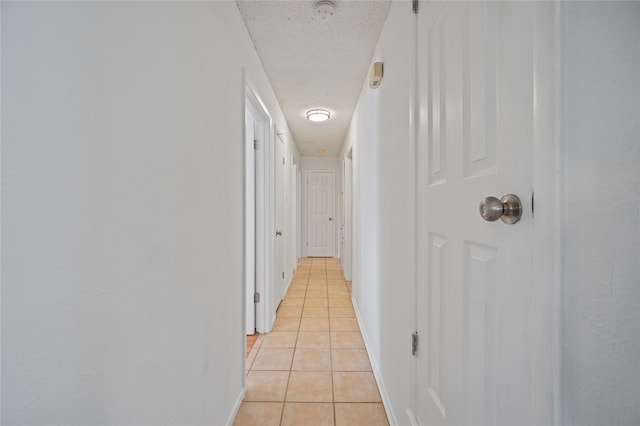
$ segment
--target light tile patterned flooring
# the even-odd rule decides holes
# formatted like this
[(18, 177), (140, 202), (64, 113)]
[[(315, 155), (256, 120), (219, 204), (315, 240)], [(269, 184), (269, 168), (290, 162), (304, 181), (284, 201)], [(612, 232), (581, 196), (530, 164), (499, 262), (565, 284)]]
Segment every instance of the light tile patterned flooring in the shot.
[(247, 392), (234, 423), (235, 426), (273, 425), (311, 426), (315, 425), (366, 426), (389, 425), (351, 302), (350, 282), (345, 281), (338, 259), (328, 258), (305, 258), (300, 260), (289, 289), (277, 312), (277, 317), (272, 333), (259, 336), (247, 358)]

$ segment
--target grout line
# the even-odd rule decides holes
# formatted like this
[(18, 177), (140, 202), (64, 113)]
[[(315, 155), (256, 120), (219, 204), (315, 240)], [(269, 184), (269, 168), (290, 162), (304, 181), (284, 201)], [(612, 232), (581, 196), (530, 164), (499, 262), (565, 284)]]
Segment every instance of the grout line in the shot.
[(332, 338), (331, 315), (331, 310), (329, 300), (328, 280), (328, 276), (325, 268), (325, 275), (327, 278), (325, 279), (327, 292), (327, 311), (328, 315), (329, 337), (329, 348), (330, 366), (330, 370), (332, 393), (333, 422), (335, 426), (337, 422), (336, 411), (336, 400), (335, 393), (334, 374), (333, 353)]
[[(296, 338), (294, 344), (292, 357), (288, 372), (288, 376), (280, 416), (280, 420), (279, 424), (282, 426), (284, 419), (284, 410), (286, 405), (304, 404), (327, 404), (327, 401), (291, 401), (287, 402), (291, 378), (294, 371), (293, 367), (297, 352), (302, 323), (304, 309), (308, 307), (308, 294), (312, 271), (318, 275), (313, 279), (324, 280), (325, 292), (327, 303), (326, 303), (329, 340), (328, 347), (330, 366), (329, 372), (331, 385), (331, 399), (330, 403), (333, 410), (333, 423), (336, 424), (337, 420), (337, 404), (349, 404), (349, 402), (336, 402), (335, 392), (334, 373), (339, 371), (334, 370), (333, 349), (331, 336), (340, 330), (333, 330), (331, 313), (329, 300), (328, 275), (328, 264), (326, 259), (322, 258), (313, 258), (310, 265), (304, 264), (305, 268), (309, 268), (305, 278), (306, 282), (304, 289), (304, 298), (301, 311), (297, 319)], [(257, 357), (263, 346), (264, 340), (262, 340), (260, 346), (253, 346), (256, 353), (253, 361), (247, 373), (251, 371), (287, 371), (285, 370), (253, 370), (253, 366)], [(341, 278), (342, 286), (348, 292), (350, 297), (349, 289), (344, 278)], [(352, 332), (357, 331), (362, 337), (362, 331), (358, 323), (357, 330), (348, 330)], [(345, 349), (351, 351), (360, 350), (363, 348), (335, 348), (338, 349)], [(311, 320), (320, 320), (326, 317), (305, 317)], [(322, 373), (327, 371), (305, 370), (300, 371), (313, 373), (318, 372)], [(335, 319), (357, 319), (354, 317), (335, 317)], [(369, 370), (348, 370), (352, 372), (372, 372)], [(381, 404), (381, 402), (365, 402), (372, 405)], [(338, 271), (333, 266), (331, 271)], [(278, 330), (281, 331), (295, 331), (293, 330)], [(307, 330), (310, 331), (324, 331), (322, 330)], [(299, 262), (298, 267), (303, 266)], [(321, 347), (314, 349), (325, 349)], [(353, 304), (349, 304), (354, 309)], [(366, 352), (366, 345), (364, 349)]]
[[(302, 313), (306, 304), (306, 298), (309, 280), (310, 275), (307, 275), (306, 283), (305, 288), (305, 294), (302, 309), (300, 313), (300, 317), (298, 321), (298, 324), (296, 332), (296, 339), (294, 345), (293, 353), (289, 371), (288, 373), (288, 377), (283, 400), (283, 406), (280, 418), (280, 426), (281, 426), (284, 418), (284, 410), (286, 406), (287, 402), (287, 398), (289, 391), (289, 387), (291, 378), (293, 371), (293, 366), (295, 359), (296, 355), (301, 323), (302, 319)], [(285, 294), (285, 300), (287, 297)]]

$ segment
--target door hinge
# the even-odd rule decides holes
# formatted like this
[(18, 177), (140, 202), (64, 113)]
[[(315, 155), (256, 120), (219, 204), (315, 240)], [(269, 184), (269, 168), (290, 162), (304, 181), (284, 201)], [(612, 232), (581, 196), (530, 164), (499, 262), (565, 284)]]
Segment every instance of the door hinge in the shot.
[(260, 303), (260, 294), (259, 292), (255, 292), (254, 295), (254, 303)]
[(282, 278), (284, 281), (285, 277), (285, 273), (286, 272), (282, 271)]
[(254, 139), (254, 150), (259, 150), (260, 148), (260, 141), (256, 139)]
[(419, 0), (413, 0), (412, 3), (412, 10), (414, 14), (417, 14), (419, 9)]
[(282, 164), (285, 165), (285, 157), (283, 157), (282, 160)]
[(417, 353), (418, 349), (418, 333), (416, 332), (412, 334), (412, 354), (414, 357)]

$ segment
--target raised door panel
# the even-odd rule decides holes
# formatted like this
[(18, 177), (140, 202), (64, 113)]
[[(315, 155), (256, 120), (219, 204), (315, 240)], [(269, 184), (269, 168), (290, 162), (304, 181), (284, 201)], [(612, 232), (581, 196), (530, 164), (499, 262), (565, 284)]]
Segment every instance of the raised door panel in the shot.
[(428, 314), (428, 329), (427, 342), (429, 350), (427, 380), (427, 390), (429, 401), (435, 414), (440, 416), (440, 420), (446, 419), (447, 405), (446, 399), (443, 395), (443, 385), (448, 383), (447, 378), (442, 376), (448, 361), (444, 351), (443, 340), (448, 338), (445, 321), (443, 317), (446, 313), (447, 296), (445, 292), (449, 284), (447, 271), (449, 256), (446, 236), (432, 233), (429, 237), (429, 259), (428, 263), (429, 273), (429, 278), (427, 286)]
[(467, 396), (466, 400), (468, 411), (467, 424), (492, 425), (496, 424), (497, 385), (496, 381), (498, 368), (497, 347), (497, 297), (496, 293), (497, 271), (497, 248), (473, 242), (465, 241), (463, 254), (464, 270), (464, 305), (463, 340), (464, 366)]
[(446, 165), (447, 154), (446, 133), (446, 105), (447, 101), (446, 84), (445, 56), (446, 48), (444, 44), (446, 40), (447, 16), (443, 14), (438, 17), (433, 25), (429, 30), (426, 54), (428, 58), (427, 64), (429, 76), (426, 81), (428, 93), (428, 150), (429, 168), (428, 181), (430, 185), (441, 184), (445, 183), (447, 174)]
[(468, 178), (497, 173), (496, 145), (497, 138), (496, 131), (497, 124), (496, 73), (496, 18), (493, 6), (481, 3), (474, 3), (464, 12), (462, 29), (464, 39), (463, 72), (463, 157), (464, 177)]

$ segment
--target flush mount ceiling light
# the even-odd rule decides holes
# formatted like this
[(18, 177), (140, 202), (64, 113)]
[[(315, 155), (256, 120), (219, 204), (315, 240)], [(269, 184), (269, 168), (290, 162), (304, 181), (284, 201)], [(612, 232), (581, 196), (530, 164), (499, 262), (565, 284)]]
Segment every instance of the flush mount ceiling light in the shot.
[(322, 148), (318, 149), (317, 148), (317, 153), (321, 155), (322, 155), (326, 153), (326, 150)]
[(313, 109), (306, 112), (306, 116), (308, 120), (315, 122), (321, 122), (325, 121), (329, 119), (331, 115), (329, 111), (328, 110), (320, 109)]

